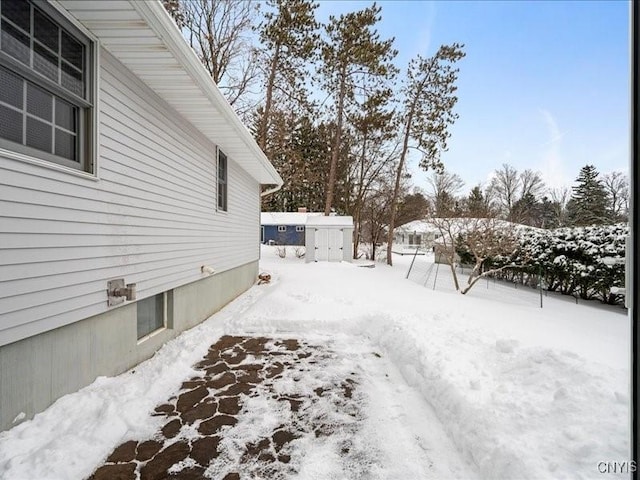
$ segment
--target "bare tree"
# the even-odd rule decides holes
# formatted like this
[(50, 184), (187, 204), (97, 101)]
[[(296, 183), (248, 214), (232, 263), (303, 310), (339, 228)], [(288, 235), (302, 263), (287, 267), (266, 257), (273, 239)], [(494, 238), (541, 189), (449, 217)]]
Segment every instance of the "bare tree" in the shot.
[(236, 111), (243, 110), (242, 100), (256, 80), (257, 70), (256, 51), (250, 38), (253, 26), (257, 23), (258, 3), (254, 0), (227, 0), (223, 1), (207, 0), (190, 0), (178, 2), (178, 12), (173, 15), (175, 19), (178, 14), (183, 21), (183, 33), (216, 84)]
[(349, 115), (355, 140), (353, 160), (349, 166), (349, 175), (351, 187), (350, 204), (349, 209), (354, 219), (354, 258), (356, 258), (363, 219), (362, 213), (365, 201), (369, 192), (382, 175), (389, 176), (392, 172), (390, 168), (397, 153), (395, 149), (391, 144), (397, 126), (394, 120), (394, 112), (389, 110), (388, 106), (391, 96), (391, 90), (387, 88), (377, 88), (375, 84), (370, 88), (362, 88), (362, 101), (357, 103), (356, 110)]
[(520, 173), (520, 199), (531, 195), (537, 200), (541, 197), (545, 190), (545, 185), (540, 173), (527, 169)]
[(614, 221), (626, 221), (628, 214), (629, 190), (629, 184), (627, 176), (623, 173), (618, 171), (614, 171), (603, 176), (603, 185), (608, 195), (609, 199), (610, 210)]
[(460, 236), (461, 241), (459, 247), (466, 248), (476, 261), (467, 281), (467, 285), (459, 292), (465, 294), (482, 278), (496, 273), (505, 269), (515, 267), (512, 263), (493, 268), (485, 268), (487, 260), (498, 257), (511, 257), (516, 251), (519, 245), (518, 240), (511, 226), (507, 226), (492, 218), (468, 219), (464, 230)]
[(457, 238), (461, 228), (462, 220), (449, 217), (432, 217), (429, 222), (436, 228), (438, 235), (435, 243), (435, 247), (436, 262), (443, 259), (449, 266), (451, 271), (455, 289), (459, 291), (460, 287), (455, 267), (458, 259), (456, 251)]
[(461, 177), (457, 174), (445, 171), (439, 172), (435, 170), (427, 180), (431, 188), (431, 198), (435, 212), (435, 216), (442, 217), (452, 215), (455, 209), (455, 198), (463, 187), (464, 183)]
[(369, 256), (371, 260), (375, 260), (377, 247), (383, 242), (386, 229), (388, 225), (389, 208), (390, 204), (392, 188), (383, 177), (380, 181), (376, 182), (372, 188), (367, 193), (366, 200), (363, 204), (362, 219), (362, 236), (371, 246), (371, 252)]
[[(429, 220), (436, 228), (439, 234), (436, 247), (436, 254), (450, 266), (455, 289), (462, 294), (467, 294), (479, 280), (508, 268), (512, 268), (527, 262), (529, 258), (522, 258), (518, 264), (511, 262), (494, 267), (487, 267), (489, 261), (498, 257), (507, 258), (512, 257), (518, 250), (519, 244), (517, 235), (510, 224), (494, 218), (435, 218)], [(458, 251), (465, 252), (472, 257), (474, 265), (465, 286), (461, 289), (455, 267), (459, 260)]]
[(549, 192), (550, 198), (552, 203), (554, 223), (560, 227), (568, 225), (567, 205), (571, 197), (571, 189), (568, 187), (553, 188)]
[(521, 184), (521, 180), (516, 169), (508, 164), (503, 164), (501, 168), (495, 171), (489, 186), (490, 196), (497, 201), (504, 216), (509, 216), (514, 203), (518, 200)]

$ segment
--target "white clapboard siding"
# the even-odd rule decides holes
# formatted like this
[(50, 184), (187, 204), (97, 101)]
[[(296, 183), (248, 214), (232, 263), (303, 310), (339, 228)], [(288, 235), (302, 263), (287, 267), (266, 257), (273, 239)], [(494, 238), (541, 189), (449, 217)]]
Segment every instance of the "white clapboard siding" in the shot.
[[(81, 188), (74, 188), (73, 196), (69, 194), (42, 191), (43, 184), (48, 183), (53, 187), (56, 183), (46, 179), (33, 178), (25, 182), (24, 174), (16, 173), (6, 170), (4, 178), (0, 178), (0, 184), (2, 188), (2, 198), (9, 202), (18, 203), (32, 203), (38, 205), (49, 205), (72, 210), (102, 212), (112, 212), (117, 208), (129, 215), (136, 216), (142, 207), (145, 217), (160, 216), (164, 218), (186, 218), (190, 221), (196, 221), (211, 210), (209, 205), (214, 199), (204, 205), (195, 206), (186, 210), (170, 203), (165, 197), (159, 197), (165, 202), (154, 201), (140, 198), (139, 193), (135, 191), (135, 196), (110, 192), (95, 192), (95, 186), (92, 182), (86, 186), (85, 191)], [(101, 198), (88, 198), (81, 195), (93, 191)], [(25, 199), (24, 190), (29, 190), (30, 195)], [(76, 198), (81, 198), (83, 202), (78, 202)], [(132, 190), (124, 188), (126, 192)]]
[(108, 279), (124, 278), (127, 283), (137, 283), (139, 299), (203, 278), (200, 265), (209, 265), (218, 273), (258, 260), (260, 186), (229, 157), (228, 180), (228, 212), (216, 212), (216, 139), (204, 137), (104, 49), (101, 53), (99, 119), (99, 175), (95, 179), (0, 155), (0, 345), (8, 343), (107, 311), (106, 286)]

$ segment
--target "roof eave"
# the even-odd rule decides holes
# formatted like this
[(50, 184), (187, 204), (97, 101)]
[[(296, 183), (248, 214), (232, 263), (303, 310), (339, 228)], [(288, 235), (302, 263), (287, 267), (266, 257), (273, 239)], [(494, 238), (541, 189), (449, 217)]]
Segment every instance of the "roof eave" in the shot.
[(178, 60), (191, 77), (214, 104), (219, 107), (226, 120), (230, 123), (246, 145), (252, 152), (260, 163), (264, 173), (264, 177), (259, 179), (261, 184), (268, 185), (282, 186), (283, 180), (257, 144), (249, 131), (236, 114), (231, 106), (214, 83), (192, 49), (188, 46), (178, 28), (160, 1), (139, 1), (133, 0), (129, 2), (133, 7), (164, 42), (169, 50)]

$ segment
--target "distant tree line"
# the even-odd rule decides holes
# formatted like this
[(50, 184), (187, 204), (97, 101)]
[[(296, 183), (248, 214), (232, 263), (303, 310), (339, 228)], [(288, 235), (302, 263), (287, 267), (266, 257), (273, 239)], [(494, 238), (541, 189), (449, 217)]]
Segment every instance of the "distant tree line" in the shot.
[(493, 172), (492, 178), (484, 188), (480, 185), (474, 186), (466, 197), (458, 195), (465, 184), (459, 175), (445, 171), (433, 173), (429, 180), (431, 190), (428, 196), (434, 217), (446, 217), (496, 218), (530, 226), (547, 229), (570, 226), (609, 225), (628, 221), (629, 185), (627, 175), (616, 171), (601, 175), (593, 165), (586, 165), (580, 170), (572, 188), (547, 189), (539, 173), (528, 169), (520, 172), (509, 164), (503, 164), (501, 168)]

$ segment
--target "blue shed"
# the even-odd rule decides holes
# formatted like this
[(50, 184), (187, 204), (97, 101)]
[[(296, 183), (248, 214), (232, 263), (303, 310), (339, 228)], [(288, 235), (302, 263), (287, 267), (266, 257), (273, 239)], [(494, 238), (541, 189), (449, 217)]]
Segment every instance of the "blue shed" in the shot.
[(261, 212), (261, 243), (268, 244), (305, 246), (305, 225), (308, 217), (322, 215), (321, 213), (311, 212)]

